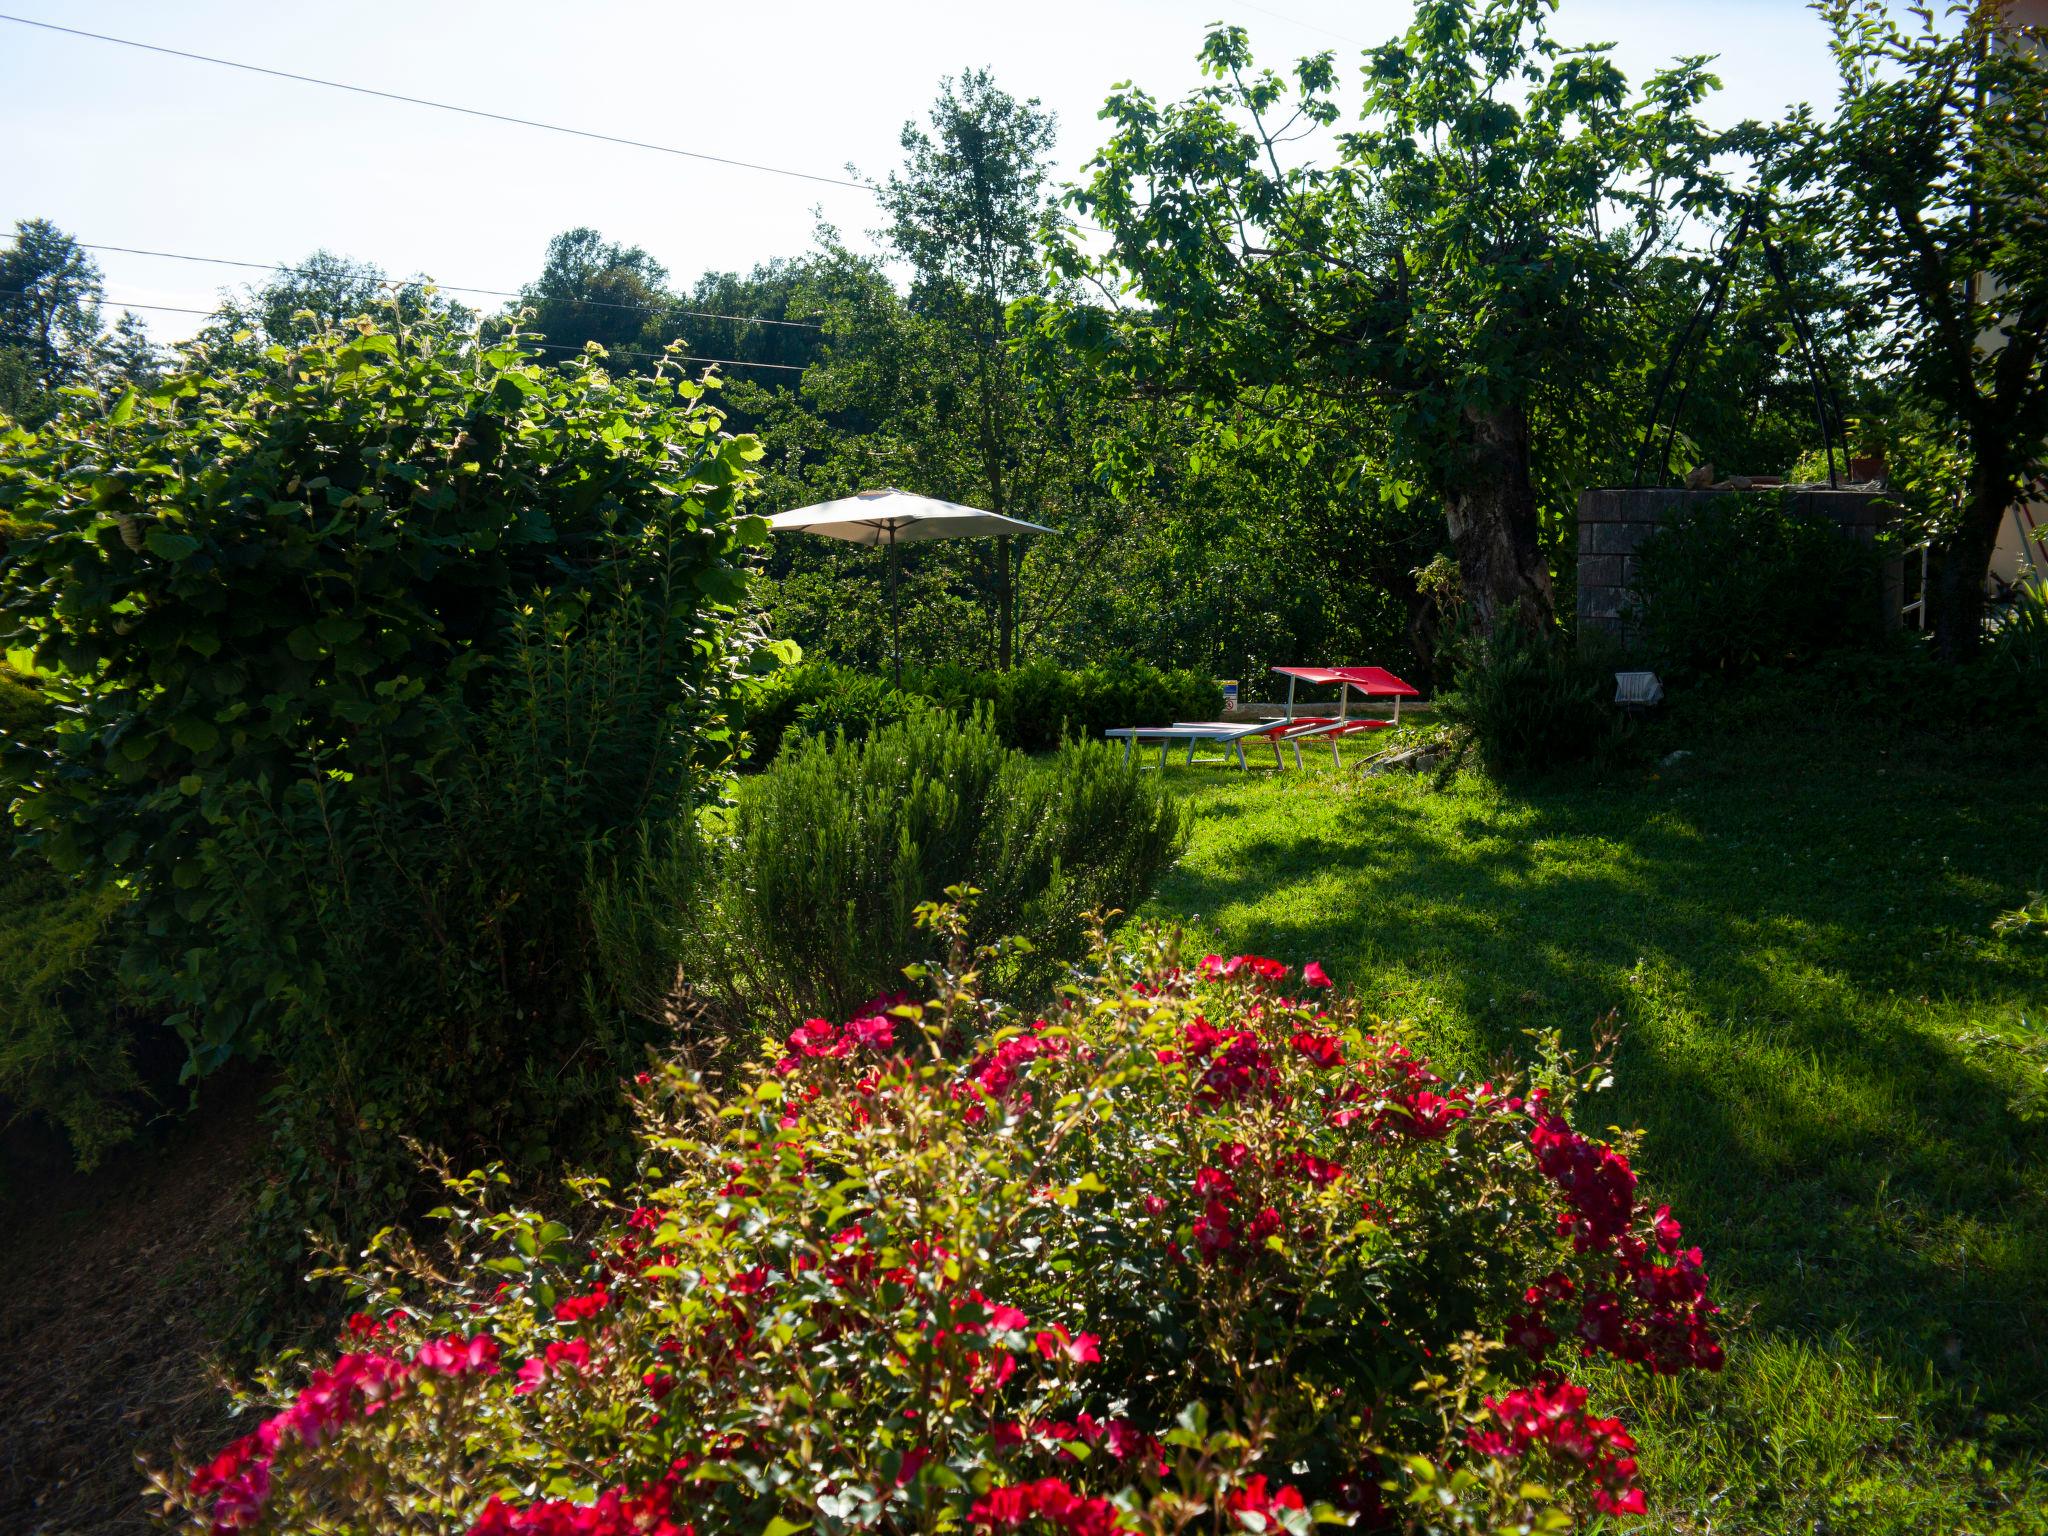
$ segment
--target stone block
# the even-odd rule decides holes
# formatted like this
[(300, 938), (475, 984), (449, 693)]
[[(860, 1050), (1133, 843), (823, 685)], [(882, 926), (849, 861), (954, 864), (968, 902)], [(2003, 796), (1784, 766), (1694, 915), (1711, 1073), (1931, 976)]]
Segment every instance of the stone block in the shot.
[(1646, 492), (1636, 489), (1595, 489), (1581, 492), (1578, 504), (1578, 519), (1581, 524), (1600, 522), (1654, 521), (1657, 515), (1653, 506), (1645, 499)]
[(1623, 555), (1631, 553), (1658, 526), (1650, 522), (1592, 522), (1581, 524), (1579, 531), (1579, 552), (1582, 560), (1589, 555)]
[(1618, 621), (1624, 609), (1626, 594), (1621, 587), (1580, 587), (1578, 594), (1578, 613), (1583, 618)]
[(1582, 549), (1578, 561), (1578, 581), (1582, 589), (1623, 585), (1623, 564), (1625, 557), (1619, 554), (1587, 554)]

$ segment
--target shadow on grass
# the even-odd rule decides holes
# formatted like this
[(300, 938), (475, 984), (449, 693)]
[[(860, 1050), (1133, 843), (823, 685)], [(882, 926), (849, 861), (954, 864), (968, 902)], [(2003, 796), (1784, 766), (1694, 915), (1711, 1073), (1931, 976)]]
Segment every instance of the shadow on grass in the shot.
[(1389, 1016), (1415, 1016), (1442, 1058), (1475, 1070), (1528, 1049), (1527, 1030), (1555, 1027), (1579, 1047), (1609, 1009), (1628, 1022), (1613, 1095), (1588, 1109), (1602, 1121), (1643, 1126), (1645, 1193), (1671, 1203), (1706, 1249), (1725, 1300), (1800, 1338), (1851, 1337), (1947, 1382), (1950, 1406), (2014, 1415), (2019, 1439), (2047, 1442), (2048, 1218), (2041, 1179), (2048, 1129), (2018, 1112), (1999, 1036), (2038, 1031), (2048, 991), (2048, 946), (1993, 940), (1988, 919), (2040, 883), (2039, 854), (2008, 835), (2032, 810), (2026, 786), (1941, 755), (1877, 768), (1868, 743), (1808, 741), (1786, 757), (1709, 759), (1695, 774), (1618, 773), (1599, 785), (1553, 783), (1509, 791), (1464, 779), (1442, 794), (1413, 779), (1350, 787), (1337, 777), (1202, 786), (1196, 848), (1153, 903), (1151, 914), (1192, 918), (1222, 945), (1324, 963)]

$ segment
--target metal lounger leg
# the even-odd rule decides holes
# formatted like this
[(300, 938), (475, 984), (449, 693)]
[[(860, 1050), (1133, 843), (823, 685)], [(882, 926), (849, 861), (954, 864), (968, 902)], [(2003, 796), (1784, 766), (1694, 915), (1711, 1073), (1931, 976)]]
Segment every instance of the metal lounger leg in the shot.
[(1166, 763), (1169, 744), (1167, 739), (1161, 738), (1159, 769), (1163, 774)]
[(1296, 762), (1298, 771), (1303, 770), (1303, 762), (1299, 740), (1296, 739), (1290, 742)]
[(1284, 760), (1282, 756), (1278, 737), (1269, 737), (1274, 752), (1276, 764), (1276, 771), (1284, 771)]
[(1124, 747), (1123, 758), (1124, 765), (1128, 765), (1131, 758), (1134, 738), (1126, 736), (1123, 742)]
[(1245, 757), (1242, 739), (1238, 739), (1234, 744), (1241, 770), (1248, 773), (1248, 764)]

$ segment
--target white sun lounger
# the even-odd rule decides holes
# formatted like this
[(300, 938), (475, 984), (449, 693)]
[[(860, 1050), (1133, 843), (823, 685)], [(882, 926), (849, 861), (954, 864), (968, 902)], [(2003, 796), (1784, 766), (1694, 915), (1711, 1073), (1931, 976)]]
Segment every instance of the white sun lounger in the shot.
[[(1128, 763), (1134, 746), (1158, 743), (1160, 750), (1159, 765), (1163, 770), (1169, 748), (1184, 742), (1187, 746), (1186, 763), (1196, 762), (1195, 752), (1198, 745), (1210, 742), (1234, 752), (1240, 769), (1248, 768), (1243, 749), (1244, 739), (1271, 732), (1285, 723), (1267, 720), (1247, 724), (1227, 722), (1197, 722), (1158, 726), (1109, 729), (1104, 734), (1106, 739), (1121, 739), (1125, 746), (1124, 760)], [(1226, 757), (1205, 760), (1228, 762)]]

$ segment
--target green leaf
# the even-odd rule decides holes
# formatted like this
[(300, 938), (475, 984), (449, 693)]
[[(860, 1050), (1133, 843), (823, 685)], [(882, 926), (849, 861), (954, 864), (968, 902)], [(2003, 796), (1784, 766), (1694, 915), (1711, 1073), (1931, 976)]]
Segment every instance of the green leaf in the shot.
[(170, 733), (174, 741), (196, 753), (210, 752), (220, 743), (220, 731), (213, 722), (195, 715), (182, 715), (171, 723)]
[(200, 541), (186, 534), (176, 533), (160, 528), (152, 528), (145, 537), (146, 546), (154, 553), (173, 562), (184, 560), (202, 547)]

